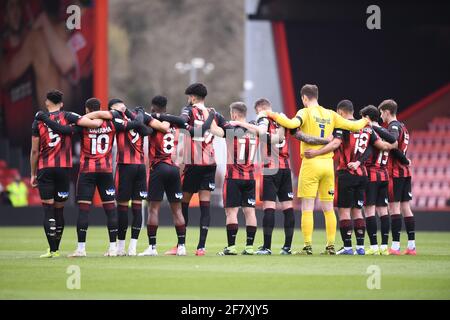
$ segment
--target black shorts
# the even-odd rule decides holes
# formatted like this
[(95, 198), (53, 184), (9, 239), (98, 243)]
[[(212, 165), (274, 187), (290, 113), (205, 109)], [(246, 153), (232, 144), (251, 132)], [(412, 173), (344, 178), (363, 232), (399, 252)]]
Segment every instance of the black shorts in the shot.
[(388, 204), (388, 181), (378, 181), (376, 182), (368, 182), (366, 189), (365, 198), (365, 205), (368, 206), (386, 207)]
[(148, 201), (162, 201), (163, 199), (164, 193), (166, 193), (167, 198), (170, 203), (179, 202), (182, 200), (181, 182), (179, 168), (175, 166), (162, 162), (161, 162), (152, 167), (149, 178), (148, 195)]
[(117, 191), (117, 201), (122, 202), (133, 200), (145, 200), (147, 196), (146, 168), (144, 164), (118, 164), (116, 168), (115, 177), (115, 184)]
[(244, 207), (255, 207), (256, 202), (255, 189), (255, 180), (229, 179), (225, 179), (223, 190), (223, 202), (225, 208)]
[(54, 168), (45, 168), (37, 170), (37, 176), (38, 188), (40, 196), (42, 200), (48, 200), (52, 199), (57, 202), (63, 202), (67, 200), (69, 196), (71, 168), (52, 167)]
[(184, 169), (182, 176), (182, 192), (196, 193), (200, 190), (215, 191), (215, 179), (216, 165), (210, 166), (187, 165)]
[(389, 180), (388, 193), (389, 202), (404, 202), (412, 200), (411, 185), (411, 177), (402, 177), (400, 178), (392, 178)]
[(293, 200), (294, 196), (293, 192), (291, 174), (291, 169), (279, 169), (276, 174), (270, 175), (263, 175), (263, 179), (261, 184), (261, 188), (260, 197), (261, 201), (276, 201), (277, 197), (279, 202), (289, 201)]
[(366, 186), (368, 179), (366, 176), (359, 176), (350, 174), (347, 170), (341, 170), (337, 172), (337, 193), (335, 196), (335, 203), (338, 208), (362, 208), (364, 204), (364, 198)]
[(77, 189), (77, 201), (92, 201), (95, 192), (95, 188), (97, 187), (102, 201), (103, 202), (115, 201), (115, 190), (114, 181), (112, 173), (80, 173), (78, 178)]

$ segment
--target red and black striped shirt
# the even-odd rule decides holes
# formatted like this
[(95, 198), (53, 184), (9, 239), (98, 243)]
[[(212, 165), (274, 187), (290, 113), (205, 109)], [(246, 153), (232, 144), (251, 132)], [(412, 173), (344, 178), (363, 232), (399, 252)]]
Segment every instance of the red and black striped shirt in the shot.
[(289, 149), (286, 135), (285, 131), (285, 136), (283, 142), (279, 143), (271, 143), (271, 136), (277, 133), (279, 126), (274, 120), (263, 117), (258, 119), (257, 124), (259, 126), (265, 125), (268, 128), (266, 136), (261, 138), (260, 141), (261, 156), (263, 168), (272, 169), (286, 169), (290, 168), (289, 155)]
[(345, 130), (339, 129), (335, 129), (334, 133), (334, 137), (342, 140), (342, 142), (338, 149), (339, 149), (339, 161), (338, 165), (337, 170), (345, 170), (354, 175), (363, 176), (367, 176), (367, 171), (365, 165), (360, 165), (357, 170), (353, 170), (348, 168), (348, 163), (358, 161), (369, 145), (374, 143), (378, 139), (378, 137), (371, 127), (367, 126), (358, 132), (352, 132)]
[(111, 112), (114, 119), (124, 120), (123, 126), (116, 126), (117, 130), (116, 136), (117, 148), (117, 153), (116, 162), (122, 164), (145, 164), (144, 147), (144, 138), (134, 129), (130, 130), (126, 130), (126, 125), (128, 121), (133, 120), (128, 118), (125, 114), (115, 110)]
[(254, 180), (254, 160), (257, 149), (258, 141), (256, 135), (252, 134), (242, 127), (225, 124), (223, 128), (225, 132), (225, 137), (227, 145), (227, 169), (225, 178), (227, 179)]
[[(53, 167), (72, 167), (72, 134), (68, 135), (63, 135), (53, 132), (44, 122), (40, 121), (34, 120), (32, 127), (32, 135), (40, 138), (39, 143), (39, 148), (38, 169)], [(75, 113), (62, 111), (57, 111), (49, 114), (50, 119), (63, 125), (76, 124), (81, 117), (81, 116)]]
[(116, 131), (116, 119), (112, 120), (104, 121), (100, 127), (95, 129), (84, 128), (80, 128), (81, 132), (81, 145), (80, 168), (80, 173), (92, 173), (103, 172), (108, 173), (112, 172), (112, 148)]
[(163, 162), (175, 166), (174, 158), (176, 155), (175, 153), (177, 148), (179, 131), (175, 126), (171, 124), (169, 131), (166, 133), (160, 131), (154, 130), (149, 137), (149, 155), (150, 168), (153, 168), (157, 163)]
[[(194, 165), (203, 166), (216, 165), (213, 145), (214, 135), (208, 130), (201, 136), (194, 135), (193, 137), (187, 134), (184, 146), (184, 163), (187, 165)], [(183, 108), (181, 115), (185, 120), (187, 124), (193, 127), (201, 127), (206, 120), (206, 118), (203, 113), (199, 108), (192, 106), (188, 106)], [(201, 130), (199, 130), (200, 134)]]
[(369, 158), (365, 163), (366, 168), (368, 173), (368, 177), (370, 182), (377, 182), (388, 181), (389, 177), (387, 166), (389, 155), (389, 151), (383, 151), (373, 147), (372, 153)]
[[(397, 149), (398, 149), (406, 155), (409, 143), (409, 134), (407, 129), (405, 125), (397, 120), (391, 121), (388, 126), (388, 129), (390, 133), (397, 137), (398, 145)], [(391, 155), (388, 159), (388, 169), (390, 177), (394, 178), (405, 177), (410, 177), (411, 175), (410, 166), (406, 164), (402, 164), (400, 160)]]

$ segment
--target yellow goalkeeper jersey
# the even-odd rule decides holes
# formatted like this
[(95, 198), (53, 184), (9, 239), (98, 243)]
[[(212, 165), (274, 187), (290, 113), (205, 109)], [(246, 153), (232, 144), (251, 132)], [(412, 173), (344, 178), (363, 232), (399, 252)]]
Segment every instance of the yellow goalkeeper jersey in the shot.
[[(358, 131), (365, 127), (368, 123), (368, 120), (362, 119), (355, 121), (348, 120), (342, 117), (332, 110), (331, 110), (318, 105), (316, 106), (304, 108), (298, 111), (295, 118), (289, 119), (283, 115), (277, 114), (274, 119), (279, 124), (289, 129), (300, 128), (303, 133), (316, 137), (327, 138), (332, 134), (335, 128), (345, 129), (351, 131)], [(322, 145), (311, 145), (302, 141), (300, 146), (301, 156), (303, 158), (305, 150), (312, 149), (319, 149), (323, 147)], [(333, 158), (333, 152), (332, 152), (315, 157), (320, 159)]]

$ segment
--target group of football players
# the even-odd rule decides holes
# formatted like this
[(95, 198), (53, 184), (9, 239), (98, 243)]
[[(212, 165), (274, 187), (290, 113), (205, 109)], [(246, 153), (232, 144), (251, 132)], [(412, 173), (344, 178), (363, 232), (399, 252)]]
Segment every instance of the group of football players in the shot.
[[(318, 87), (306, 84), (301, 91), (303, 107), (293, 119), (272, 111), (271, 103), (265, 98), (255, 101), (256, 120), (247, 122), (247, 106), (240, 101), (230, 104), (230, 121), (205, 103), (207, 89), (202, 83), (194, 83), (185, 90), (189, 102), (179, 116), (166, 113), (167, 98), (155, 95), (148, 113), (141, 106), (130, 111), (121, 99), (110, 99), (107, 110), (102, 110), (100, 101), (94, 97), (85, 102), (86, 115), (63, 111), (63, 94), (57, 90), (48, 91), (45, 110), (37, 113), (32, 127), (31, 184), (38, 187), (44, 210), (44, 228), (49, 247), (43, 258), (57, 257), (64, 228), (64, 202), (68, 199), (72, 161), (72, 139), (76, 133), (81, 140), (80, 163), (76, 192), (79, 211), (77, 223), (78, 248), (68, 257), (86, 257), (86, 238), (91, 205), (97, 187), (105, 211), (110, 244), (105, 256), (137, 256), (136, 247), (142, 223), (142, 200), (148, 200), (147, 230), (149, 245), (139, 256), (155, 256), (159, 211), (165, 194), (170, 206), (178, 240), (177, 245), (164, 254), (186, 256), (185, 242), (191, 198), (197, 192), (200, 204), (200, 234), (195, 256), (205, 256), (210, 216), (211, 192), (215, 190), (216, 164), (213, 141), (215, 136), (225, 138), (227, 147), (227, 165), (223, 191), (228, 245), (218, 255), (237, 255), (235, 241), (238, 230), (238, 211), (242, 208), (246, 225), (246, 244), (242, 254), (270, 255), (277, 200), (283, 213), (285, 241), (279, 254), (290, 255), (295, 224), (292, 183), (289, 156), (288, 133), (301, 141), (301, 169), (299, 175), (298, 197), (302, 199), (301, 227), (305, 245), (297, 254), (312, 254), (313, 209), (317, 194), (326, 220), (327, 243), (324, 254), (400, 254), (400, 235), (403, 215), (408, 236), (407, 254), (415, 254), (414, 218), (409, 205), (411, 198), (411, 177), (406, 153), (409, 137), (405, 126), (396, 119), (397, 106), (394, 100), (384, 100), (378, 108), (369, 105), (361, 110), (362, 120), (353, 120), (353, 104), (347, 99), (337, 105), (337, 113), (318, 105)], [(264, 244), (255, 251), (253, 246), (257, 228), (255, 174), (261, 174), (261, 198), (264, 212), (263, 222)], [(339, 224), (344, 247), (335, 251), (336, 220), (333, 199), (339, 211)], [(130, 205), (132, 210), (131, 238), (127, 251), (125, 245)], [(377, 224), (375, 213), (380, 217), (382, 239), (380, 248), (377, 242)], [(144, 139), (148, 136), (148, 176), (145, 162)], [(113, 142), (117, 145), (115, 173), (113, 178)], [(370, 249), (363, 249), (366, 227), (370, 242)], [(333, 153), (337, 164), (337, 187), (335, 192)], [(354, 227), (357, 243), (355, 252), (352, 247), (351, 239)], [(393, 239), (391, 248), (387, 248), (390, 229)], [(180, 164), (176, 159), (181, 149), (183, 156)], [(259, 169), (254, 163), (259, 152)], [(377, 124), (381, 118), (386, 128)]]

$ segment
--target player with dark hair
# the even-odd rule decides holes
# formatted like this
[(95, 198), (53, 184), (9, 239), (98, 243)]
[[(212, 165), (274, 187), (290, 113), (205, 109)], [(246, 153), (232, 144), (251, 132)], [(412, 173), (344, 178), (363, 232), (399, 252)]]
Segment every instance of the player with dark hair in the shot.
[[(361, 255), (365, 254), (364, 246), (365, 228), (364, 218), (362, 214), (362, 209), (364, 202), (364, 195), (368, 179), (367, 176), (367, 170), (363, 164), (369, 157), (371, 153), (370, 145), (374, 145), (384, 149), (391, 148), (388, 144), (382, 142), (370, 126), (366, 126), (361, 130), (357, 132), (351, 132), (347, 130), (335, 129), (333, 134), (334, 138), (330, 143), (321, 149), (317, 150), (305, 150), (305, 158), (315, 157), (338, 149), (339, 155), (339, 160), (337, 170), (337, 191), (335, 194), (335, 204), (338, 208), (340, 231), (344, 246), (335, 254), (342, 255), (354, 255), (351, 241), (352, 229), (354, 229), (357, 242), (355, 254)], [(344, 118), (348, 120), (355, 121), (353, 103), (349, 100), (341, 100), (337, 106), (337, 113)]]
[[(410, 201), (412, 200), (411, 183), (411, 174), (409, 161), (404, 164), (397, 156), (398, 152), (394, 150), (390, 155), (388, 159), (389, 183), (388, 187), (389, 205), (389, 210), (391, 221), (391, 227), (393, 240), (389, 253), (395, 255), (400, 255), (400, 236), (402, 223), (401, 218), (403, 213), (406, 230), (408, 237), (408, 244), (404, 254), (411, 255), (416, 255), (415, 238), (415, 219), (410, 206)], [(378, 107), (384, 124), (395, 138), (398, 142), (398, 148), (401, 153), (406, 154), (409, 143), (409, 134), (405, 124), (397, 120), (397, 103), (391, 99), (383, 101)]]
[[(302, 216), (301, 221), (304, 240), (304, 247), (300, 253), (303, 254), (312, 254), (313, 212), (316, 197), (319, 196), (326, 223), (327, 244), (323, 254), (335, 255), (336, 218), (333, 206), (333, 202), (335, 189), (333, 157), (333, 150), (312, 159), (305, 157), (305, 151), (309, 149), (319, 149), (319, 146), (311, 144), (301, 141), (301, 152), (302, 162), (298, 182), (298, 196), (302, 198)], [(318, 86), (306, 84), (301, 88), (301, 97), (305, 108), (299, 110), (293, 119), (289, 119), (285, 116), (274, 112), (267, 112), (267, 115), (281, 125), (289, 129), (301, 129), (303, 133), (318, 137), (324, 138), (330, 136), (335, 128), (339, 128), (357, 132), (367, 125), (368, 120), (364, 119), (353, 121), (345, 119), (333, 111), (320, 106), (318, 102)]]
[[(138, 255), (143, 256), (154, 256), (158, 255), (156, 247), (156, 237), (159, 221), (159, 213), (162, 200), (165, 193), (169, 201), (172, 211), (173, 219), (178, 239), (178, 245), (165, 253), (167, 255), (186, 255), (185, 240), (186, 230), (186, 226), (181, 207), (182, 194), (179, 168), (175, 160), (180, 130), (185, 130), (188, 135), (194, 136), (195, 128), (188, 124), (183, 117), (166, 114), (167, 98), (162, 96), (155, 96), (152, 100), (151, 112), (153, 117), (171, 125), (167, 131), (154, 131), (149, 137), (149, 157), (150, 165), (149, 188), (148, 198), (149, 200), (149, 212), (147, 226), (147, 230), (149, 241), (149, 247), (143, 252)], [(207, 120), (203, 123), (201, 130), (202, 136), (209, 129), (214, 118), (214, 112), (206, 111)]]
[[(146, 171), (144, 153), (144, 136), (152, 133), (152, 128), (157, 129), (166, 130), (167, 128), (158, 121), (154, 119), (148, 119), (152, 126), (148, 127), (143, 125), (129, 130), (120, 130), (116, 131), (117, 152), (116, 160), (117, 164), (115, 172), (115, 185), (117, 190), (118, 234), (117, 255), (122, 256), (128, 255), (135, 256), (137, 243), (142, 223), (142, 200), (147, 199), (147, 184), (146, 179), (147, 175)], [(92, 118), (100, 118), (106, 120), (113, 120), (117, 123), (121, 123), (128, 126), (134, 123), (133, 121), (142, 122), (144, 117), (144, 112), (142, 108), (135, 109), (141, 112), (130, 112), (121, 99), (114, 98), (109, 101), (108, 106), (109, 111), (98, 111), (87, 115)], [(131, 226), (131, 238), (127, 253), (125, 250), (125, 244), (126, 234), (128, 227), (128, 212), (130, 199), (132, 202), (132, 214), (133, 218)]]
[[(285, 242), (279, 254), (286, 255), (291, 254), (291, 247), (295, 223), (295, 219), (293, 207), (293, 195), (290, 164), (289, 161), (289, 147), (287, 141), (286, 132), (285, 128), (265, 116), (259, 116), (263, 111), (272, 111), (272, 105), (267, 99), (261, 98), (256, 101), (254, 106), (257, 116), (258, 134), (260, 138), (260, 148), (261, 152), (263, 180), (262, 179), (260, 196), (263, 203), (263, 212), (264, 210), (263, 222), (264, 243), (255, 253), (259, 255), (271, 255), (271, 249), (272, 235), (275, 223), (275, 214), (277, 197), (280, 202), (284, 217), (284, 224)], [(304, 135), (301, 131), (294, 133), (299, 140), (307, 140), (312, 144), (318, 142), (326, 145), (329, 141), (325, 139), (312, 137)]]
[[(84, 129), (77, 127), (77, 131), (81, 136), (81, 146), (80, 169), (77, 186), (77, 201), (79, 205), (79, 214), (77, 222), (78, 247), (69, 257), (82, 257), (86, 256), (85, 244), (88, 225), (88, 215), (96, 187), (99, 191), (100, 195), (107, 218), (107, 222), (110, 244), (105, 256), (117, 256), (117, 244), (118, 220), (115, 201), (115, 191), (114, 180), (112, 174), (112, 147), (116, 131), (132, 130), (144, 125), (142, 123), (143, 113), (140, 120), (127, 122), (115, 117), (111, 120), (102, 121), (101, 126), (95, 129)], [(88, 113), (100, 110), (101, 102), (96, 98), (91, 98), (86, 101), (85, 106), (87, 117), (94, 117)]]
[(69, 198), (70, 176), (70, 170), (72, 166), (72, 137), (73, 129), (67, 125), (73, 124), (93, 128), (98, 127), (102, 121), (93, 121), (75, 113), (62, 111), (63, 103), (63, 93), (57, 90), (52, 90), (47, 92), (45, 103), (48, 113), (40, 111), (36, 114), (35, 119), (32, 125), (32, 144), (30, 157), (31, 173), (31, 183), (32, 187), (38, 187), (45, 215), (44, 218), (44, 228), (47, 238), (49, 244), (49, 248), (45, 254), (41, 255), (42, 258), (49, 258), (59, 256), (59, 247), (64, 228), (64, 202)]
[[(187, 140), (184, 146), (184, 156), (185, 166), (182, 175), (182, 188), (183, 192), (182, 209), (186, 224), (188, 225), (188, 216), (189, 204), (193, 194), (198, 192), (199, 196), (201, 216), (200, 217), (200, 235), (199, 240), (195, 254), (198, 256), (204, 256), (206, 252), (205, 248), (208, 231), (210, 223), (210, 206), (211, 192), (215, 190), (215, 182), (216, 164), (214, 154), (213, 141), (214, 137), (208, 130), (200, 136), (197, 133), (192, 136), (186, 136)], [(181, 114), (187, 124), (192, 127), (197, 126), (201, 126), (208, 119), (207, 110), (205, 104), (205, 98), (207, 95), (207, 89), (202, 83), (195, 83), (186, 88), (185, 93), (188, 97), (189, 106), (183, 108)]]
[[(388, 255), (389, 253), (387, 246), (389, 237), (390, 223), (387, 207), (388, 203), (388, 186), (389, 174), (386, 166), (389, 154), (389, 150), (382, 150), (374, 148), (369, 158), (365, 163), (368, 173), (369, 182), (368, 182), (365, 194), (365, 202), (364, 211), (366, 219), (367, 231), (370, 241), (370, 247), (366, 252), (367, 255)], [(371, 120), (373, 130), (384, 140), (389, 143), (397, 145), (395, 137), (385, 129), (379, 126), (378, 122), (380, 117), (379, 110), (375, 107), (370, 105), (363, 108), (360, 112), (361, 116), (367, 117)], [(380, 248), (378, 247), (377, 232), (377, 225), (375, 213), (379, 215), (381, 226), (381, 238), (382, 240)], [(402, 157), (407, 161), (406, 157)]]
[(226, 138), (227, 148), (227, 168), (223, 190), (223, 199), (226, 216), (226, 225), (228, 245), (217, 255), (236, 255), (235, 241), (238, 230), (238, 222), (237, 215), (241, 207), (245, 215), (247, 240), (243, 255), (254, 255), (253, 245), (257, 227), (257, 222), (255, 212), (255, 205), (256, 201), (255, 196), (254, 157), (257, 151), (258, 138), (257, 137), (258, 127), (246, 122), (247, 109), (244, 103), (240, 102), (235, 102), (230, 105), (231, 121), (220, 127), (214, 122), (211, 127), (211, 132), (217, 136)]

